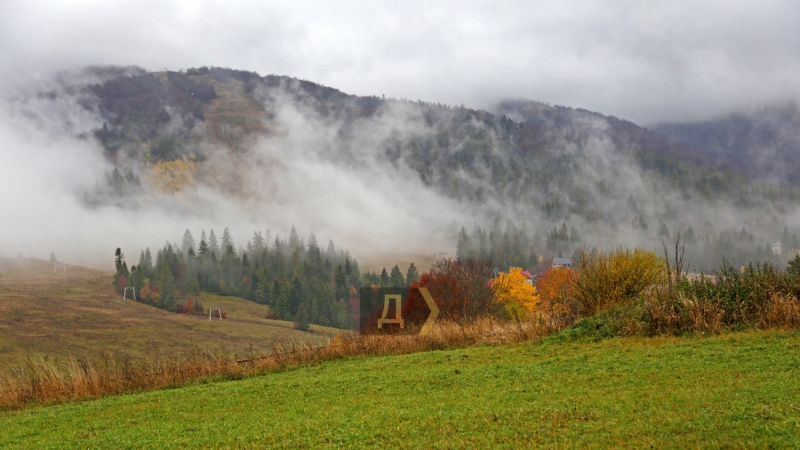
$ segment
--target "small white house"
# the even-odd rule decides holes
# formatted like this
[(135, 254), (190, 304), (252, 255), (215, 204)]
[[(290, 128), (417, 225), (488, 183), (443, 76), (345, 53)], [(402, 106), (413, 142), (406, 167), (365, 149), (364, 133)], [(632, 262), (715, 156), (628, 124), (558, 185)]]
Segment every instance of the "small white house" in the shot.
[(773, 243), (771, 246), (772, 252), (776, 255), (781, 255), (782, 253), (782, 243), (780, 241)]

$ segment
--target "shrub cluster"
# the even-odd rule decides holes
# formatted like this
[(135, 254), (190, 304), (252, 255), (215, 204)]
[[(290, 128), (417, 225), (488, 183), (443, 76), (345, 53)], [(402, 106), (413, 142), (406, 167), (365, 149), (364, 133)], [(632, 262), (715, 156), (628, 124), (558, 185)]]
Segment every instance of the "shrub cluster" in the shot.
[(646, 289), (654, 284), (666, 282), (665, 261), (654, 252), (637, 248), (633, 250), (619, 248), (608, 251), (591, 254), (582, 251), (577, 262), (580, 274), (572, 290), (572, 295), (582, 314), (586, 316), (594, 315), (603, 310), (628, 303), (637, 298)]
[(642, 302), (643, 320), (650, 334), (673, 334), (688, 331), (703, 333), (716, 333), (726, 329), (785, 327), (800, 327), (800, 302), (797, 297), (800, 292), (800, 277), (790, 272), (783, 272), (770, 263), (755, 263), (737, 270), (726, 263), (711, 276), (701, 276), (690, 279), (684, 276), (673, 277), (668, 284), (660, 286), (647, 294)]

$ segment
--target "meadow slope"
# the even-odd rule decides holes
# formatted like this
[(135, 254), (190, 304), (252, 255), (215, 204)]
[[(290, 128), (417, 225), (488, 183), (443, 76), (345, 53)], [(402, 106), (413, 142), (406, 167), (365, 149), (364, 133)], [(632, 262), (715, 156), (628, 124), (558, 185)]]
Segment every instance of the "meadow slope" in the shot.
[(0, 413), (0, 445), (23, 448), (260, 447), (409, 447), (413, 448), (566, 446), (573, 447), (792, 447), (800, 447), (800, 332), (752, 331), (706, 338), (674, 337), (612, 339), (594, 343), (558, 342), (531, 343), (335, 361), (243, 380), (206, 382), (183, 388)]
[(342, 330), (313, 326), (314, 334), (294, 330), (291, 322), (264, 319), (269, 307), (240, 298), (206, 293), (191, 298), (198, 299), (206, 308), (220, 306), (228, 315), (226, 320), (209, 321), (207, 317), (176, 314), (129, 300), (125, 301), (112, 289), (113, 273), (68, 265), (66, 275), (60, 265), (56, 274), (48, 261), (30, 258), (0, 259), (0, 367), (11, 365), (34, 353), (55, 357), (105, 358), (110, 354), (122, 359), (169, 358), (197, 350), (234, 355), (268, 352), (274, 343), (296, 342), (327, 343), (329, 338)]

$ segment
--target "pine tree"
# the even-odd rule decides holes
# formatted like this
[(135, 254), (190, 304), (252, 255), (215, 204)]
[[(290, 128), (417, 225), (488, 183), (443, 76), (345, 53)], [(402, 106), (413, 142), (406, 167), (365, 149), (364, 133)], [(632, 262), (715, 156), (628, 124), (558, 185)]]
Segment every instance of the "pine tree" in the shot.
[(259, 231), (254, 233), (252, 240), (252, 254), (256, 258), (260, 256), (265, 248), (265, 241), (263, 237)]
[(271, 306), (277, 306), (277, 301), (280, 296), (282, 292), (282, 284), (279, 277), (275, 277), (272, 282), (272, 286), (271, 287), (269, 296), (272, 301)]
[(280, 293), (278, 297), (274, 308), (274, 312), (276, 313), (277, 317), (283, 320), (287, 320), (291, 317), (290, 313), (288, 293), (288, 289), (281, 289)]
[(308, 304), (304, 301), (299, 307), (296, 315), (294, 320), (295, 328), (302, 331), (308, 331), (310, 328), (310, 317)]
[(470, 257), (472, 252), (472, 244), (471, 240), (464, 227), (462, 227), (460, 232), (459, 232), (457, 244), (457, 258), (462, 260)]
[(290, 251), (293, 251), (300, 246), (300, 240), (297, 232), (295, 227), (293, 226), (292, 226), (288, 243)]
[(335, 298), (337, 301), (349, 299), (349, 295), (346, 276), (343, 268), (341, 264), (338, 264), (334, 271), (334, 278)]
[(181, 253), (185, 255), (187, 254), (190, 248), (195, 248), (195, 242), (191, 233), (189, 229), (186, 229), (183, 238), (181, 246)]
[(229, 247), (235, 251), (234, 243), (230, 233), (227, 227), (223, 230), (223, 233), (221, 240), (221, 250), (224, 255), (227, 252)]
[[(135, 291), (136, 299), (137, 301), (142, 302), (143, 300), (141, 297), (141, 291), (145, 286), (145, 278), (144, 269), (140, 266), (134, 266), (131, 269), (131, 284)], [(136, 270), (132, 270), (136, 267)]]
[(406, 281), (402, 274), (402, 273), (396, 264), (392, 269), (390, 277), (390, 283), (391, 287), (406, 287)]
[(208, 257), (210, 252), (208, 244), (203, 240), (205, 239), (201, 240), (198, 246), (198, 257), (202, 258), (206, 258)]
[(302, 282), (296, 274), (291, 282), (288, 299), (289, 301), (289, 314), (292, 316), (296, 315), (300, 306), (305, 296)]
[(210, 231), (208, 242), (209, 246), (209, 251), (218, 258), (221, 256), (219, 245), (215, 233), (212, 228)]
[(412, 262), (409, 266), (408, 271), (407, 269), (406, 282), (408, 286), (409, 286), (419, 279), (420, 275), (414, 263)]
[(793, 259), (789, 261), (786, 271), (787, 275), (794, 277), (800, 277), (800, 254), (797, 254)]
[(145, 272), (144, 274), (147, 279), (151, 278), (154, 267), (152, 255), (148, 246), (145, 251)]
[(333, 263), (337, 261), (337, 256), (335, 248), (333, 243), (332, 240), (329, 240), (329, 244), (327, 248), (325, 256)]
[(124, 259), (124, 255), (121, 250), (121, 248), (117, 248), (115, 252), (115, 263), (116, 273), (118, 274), (122, 274)]
[(380, 276), (380, 287), (389, 287), (391, 282), (391, 281), (390, 277), (385, 268), (383, 268), (381, 273)]

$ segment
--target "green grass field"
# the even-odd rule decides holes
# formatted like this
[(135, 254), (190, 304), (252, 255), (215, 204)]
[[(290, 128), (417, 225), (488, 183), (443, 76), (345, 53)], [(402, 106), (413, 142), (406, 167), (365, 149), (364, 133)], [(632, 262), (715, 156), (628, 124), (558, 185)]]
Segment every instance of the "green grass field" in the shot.
[(55, 357), (104, 358), (110, 353), (119, 358), (137, 359), (158, 357), (169, 358), (196, 349), (241, 356), (269, 351), (274, 343), (295, 341), (326, 344), (329, 338), (341, 330), (313, 326), (313, 334), (294, 330), (290, 322), (264, 319), (269, 307), (239, 298), (202, 293), (199, 300), (206, 308), (220, 306), (228, 315), (228, 319), (209, 321), (207, 317), (176, 314), (129, 300), (124, 301), (112, 288), (113, 277), (111, 273), (69, 265), (66, 273), (53, 274), (53, 266), (46, 261), (35, 259), (5, 259), (0, 262), (3, 277), (0, 286), (0, 367), (11, 365), (34, 353)]
[(182, 388), (0, 413), (0, 445), (26, 448), (257, 447), (409, 447), (420, 448), (483, 447), (656, 447), (797, 448), (800, 444), (800, 332), (739, 332), (710, 338), (674, 337), (611, 339), (594, 343), (546, 342), (336, 361), (238, 381), (209, 381)]

